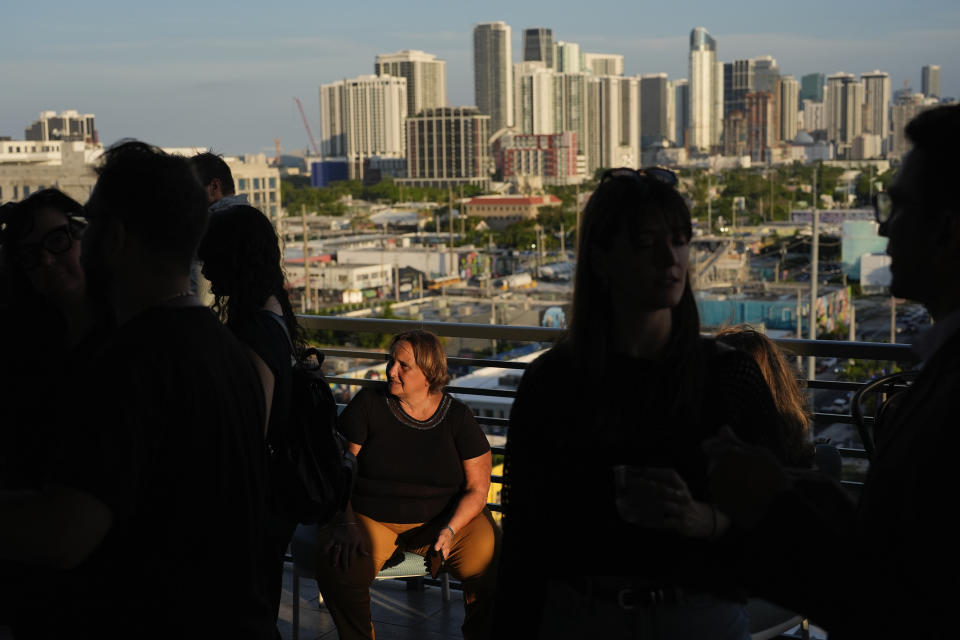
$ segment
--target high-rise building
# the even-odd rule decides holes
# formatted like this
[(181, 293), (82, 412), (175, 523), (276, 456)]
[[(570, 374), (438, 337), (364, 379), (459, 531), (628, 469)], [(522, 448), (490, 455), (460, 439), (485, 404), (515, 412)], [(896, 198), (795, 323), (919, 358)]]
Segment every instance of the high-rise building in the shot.
[(888, 158), (900, 158), (911, 149), (911, 144), (905, 133), (905, 127), (915, 117), (925, 110), (936, 107), (939, 103), (939, 99), (925, 96), (921, 93), (909, 93), (905, 91), (898, 91), (891, 110), (891, 141)]
[(780, 116), (780, 139), (785, 142), (793, 141), (798, 132), (798, 104), (799, 82), (791, 75), (786, 76), (782, 76), (780, 82), (780, 98), (779, 102)]
[(744, 111), (735, 110), (725, 117), (724, 126), (724, 155), (729, 156), (742, 156), (747, 154), (747, 120)]
[(568, 132), (545, 135), (512, 133), (508, 132), (496, 141), (496, 154), (505, 180), (518, 176), (540, 176), (545, 184), (572, 184), (582, 181), (583, 177), (578, 171), (576, 133)]
[(644, 147), (661, 142), (665, 139), (669, 140), (673, 139), (674, 133), (671, 129), (670, 107), (671, 99), (670, 84), (666, 73), (645, 74), (640, 78), (641, 116), (641, 146)]
[(838, 148), (838, 155), (842, 155), (842, 149), (849, 146), (857, 136), (861, 134), (863, 129), (863, 108), (864, 96), (863, 85), (851, 74), (840, 72), (827, 77), (826, 100), (826, 119), (828, 140), (837, 144)]
[(320, 86), (321, 133), (322, 153), (328, 157), (345, 157), (348, 164), (348, 174), (350, 178), (362, 178), (364, 162), (373, 157), (403, 158), (405, 153), (404, 120), (407, 116), (407, 102), (406, 79), (402, 77), (365, 75)]
[(475, 101), (480, 113), (490, 116), (489, 129), (494, 133), (505, 127), (510, 127), (514, 125), (511, 38), (511, 28), (504, 21), (476, 24), (473, 32)]
[(733, 112), (745, 112), (745, 95), (754, 90), (753, 59), (742, 59), (724, 63), (724, 117), (728, 117)]
[(622, 75), (624, 70), (624, 56), (617, 54), (583, 53), (583, 61), (585, 70), (595, 75), (603, 76), (606, 75)]
[(445, 187), (463, 184), (475, 184), (485, 188), (489, 186), (490, 174), (490, 162), (488, 149), (490, 117), (480, 113), (476, 107), (446, 107), (428, 110), (406, 119), (407, 177), (404, 182), (425, 186)]
[(640, 88), (638, 79), (619, 76), (590, 77), (587, 86), (587, 118), (586, 127), (588, 138), (585, 155), (588, 173), (602, 167), (638, 166), (640, 159)]
[(679, 79), (672, 82), (672, 87), (674, 98), (674, 121), (675, 127), (673, 140), (676, 145), (682, 147), (687, 146), (690, 124), (689, 118), (691, 109), (690, 106), (690, 89), (688, 79)]
[(825, 107), (824, 103), (805, 98), (803, 101), (803, 129), (808, 132), (819, 131), (824, 131), (827, 129)]
[(756, 91), (747, 94), (745, 98), (746, 108), (746, 149), (752, 160), (758, 162), (766, 162), (770, 157), (770, 148), (776, 144), (777, 140), (775, 106), (775, 101), (772, 93), (765, 91)]
[(555, 51), (554, 58), (556, 65), (556, 70), (563, 73), (578, 73), (583, 71), (583, 55), (580, 50), (579, 44), (570, 42), (558, 41), (555, 46)]
[(555, 98), (557, 94), (557, 80), (560, 74), (549, 69), (540, 61), (518, 63), (514, 65), (514, 128), (521, 133), (530, 134), (551, 134), (561, 132), (562, 121), (558, 108), (558, 102)]
[(691, 30), (689, 59), (690, 109), (690, 146), (703, 151), (708, 150), (719, 141), (722, 127), (723, 103), (723, 67), (717, 63), (717, 51), (716, 42), (703, 26)]
[(861, 74), (860, 81), (864, 88), (864, 102), (863, 133), (878, 135), (882, 141), (887, 139), (889, 132), (889, 109), (891, 94), (891, 87), (890, 78), (887, 73), (876, 70), (871, 73)]
[(825, 78), (824, 74), (818, 73), (812, 73), (802, 76), (800, 89), (799, 100), (810, 100), (816, 102), (824, 102), (824, 94)]
[(922, 67), (922, 92), (927, 98), (941, 98), (941, 82), (940, 84), (941, 69), (939, 65), (927, 65)]
[(551, 69), (555, 68), (554, 57), (554, 48), (552, 30), (548, 28), (528, 28), (523, 30), (523, 61), (536, 61), (543, 62), (547, 68)]
[(95, 126), (95, 116), (91, 114), (80, 114), (74, 110), (66, 110), (58, 114), (54, 111), (42, 111), (39, 118), (25, 129), (25, 141), (80, 141), (97, 143), (97, 136)]
[(376, 55), (374, 70), (375, 75), (388, 75), (405, 78), (407, 82), (407, 115), (414, 115), (427, 108), (434, 108), (446, 106), (445, 61), (437, 59), (435, 55), (415, 50), (404, 50), (396, 53)]

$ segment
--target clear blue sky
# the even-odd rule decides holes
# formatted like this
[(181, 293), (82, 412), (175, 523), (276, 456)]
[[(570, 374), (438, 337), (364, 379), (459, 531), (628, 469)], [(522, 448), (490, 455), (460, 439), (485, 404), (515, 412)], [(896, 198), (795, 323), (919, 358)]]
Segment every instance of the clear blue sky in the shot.
[(165, 146), (209, 146), (224, 153), (272, 152), (275, 137), (287, 151), (309, 144), (292, 97), (300, 97), (315, 136), (319, 134), (318, 86), (342, 78), (371, 73), (375, 54), (420, 48), (447, 61), (448, 98), (452, 105), (473, 104), (471, 29), (474, 23), (501, 20), (512, 26), (514, 59), (520, 59), (520, 31), (527, 27), (551, 27), (556, 40), (578, 42), (585, 51), (624, 54), (627, 75), (666, 71), (671, 78), (687, 77), (687, 37), (694, 26), (705, 26), (718, 41), (719, 60), (768, 55), (776, 57), (783, 73), (888, 71), (895, 90), (907, 81), (919, 92), (921, 65), (940, 64), (943, 95), (960, 96), (960, 3), (955, 0), (807, 0), (799, 2), (731, 0), (727, 2), (616, 0), (606, 2), (465, 0), (320, 2), (181, 1), (153, 2), (92, 0), (81, 4), (57, 0), (41, 3), (15, 0), (1, 10), (3, 36), (0, 40), (0, 134), (18, 138), (41, 110), (74, 109), (96, 115), (101, 139), (108, 143), (122, 137), (134, 137)]

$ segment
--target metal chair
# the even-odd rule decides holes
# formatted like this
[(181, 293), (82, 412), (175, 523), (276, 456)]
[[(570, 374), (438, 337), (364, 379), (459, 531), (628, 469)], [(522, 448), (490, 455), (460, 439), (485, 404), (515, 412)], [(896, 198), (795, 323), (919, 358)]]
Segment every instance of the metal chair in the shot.
[[(876, 450), (877, 431), (878, 421), (891, 400), (901, 391), (910, 386), (918, 374), (919, 370), (910, 370), (895, 373), (870, 381), (856, 391), (851, 401), (851, 413), (868, 458), (873, 461)], [(867, 405), (871, 398), (875, 400), (872, 413), (868, 413)]]
[[(300, 627), (299, 612), (300, 578), (316, 579), (316, 564), (317, 556), (316, 539), (317, 525), (298, 525), (290, 544), (290, 550), (293, 562), (292, 613), (293, 640), (298, 640)], [(423, 557), (407, 551), (402, 562), (379, 572), (375, 580), (408, 578), (424, 578), (427, 573)], [(449, 573), (440, 573), (442, 599), (445, 604), (450, 601)]]

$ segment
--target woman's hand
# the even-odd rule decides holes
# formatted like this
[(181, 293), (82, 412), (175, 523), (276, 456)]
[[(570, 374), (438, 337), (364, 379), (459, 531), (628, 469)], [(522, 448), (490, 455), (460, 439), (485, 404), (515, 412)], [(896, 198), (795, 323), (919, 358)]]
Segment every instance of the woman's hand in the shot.
[(450, 527), (446, 526), (439, 532), (436, 543), (434, 544), (433, 549), (441, 554), (441, 558), (445, 561), (449, 557), (453, 542), (454, 534)]
[(648, 468), (644, 470), (644, 478), (639, 481), (648, 485), (646, 494), (654, 496), (663, 512), (662, 528), (673, 530), (685, 537), (698, 538), (713, 538), (725, 531), (730, 523), (729, 518), (717, 511), (713, 505), (693, 499), (686, 482), (674, 469)]
[(332, 525), (332, 534), (324, 547), (323, 552), (329, 557), (331, 566), (338, 567), (344, 571), (348, 570), (355, 556), (369, 556), (361, 530), (360, 522), (345, 520)]

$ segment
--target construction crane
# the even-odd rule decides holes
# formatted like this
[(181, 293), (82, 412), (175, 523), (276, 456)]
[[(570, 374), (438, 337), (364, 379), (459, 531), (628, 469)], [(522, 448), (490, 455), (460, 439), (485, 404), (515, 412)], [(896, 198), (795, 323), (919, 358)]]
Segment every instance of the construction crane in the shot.
[(306, 117), (301, 103), (298, 97), (293, 97), (296, 103), (298, 108), (311, 144), (313, 151), (316, 156), (321, 156), (313, 137)]
[(275, 144), (275, 149), (276, 153), (275, 160), (275, 166), (279, 169), (281, 166), (282, 157), (280, 141), (279, 138), (275, 138), (274, 142)]

